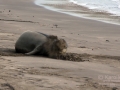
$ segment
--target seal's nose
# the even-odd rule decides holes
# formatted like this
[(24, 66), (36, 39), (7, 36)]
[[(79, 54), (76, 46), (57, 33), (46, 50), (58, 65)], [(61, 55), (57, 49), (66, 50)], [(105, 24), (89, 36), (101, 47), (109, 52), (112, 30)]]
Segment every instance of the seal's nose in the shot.
[(63, 49), (62, 52), (66, 52), (67, 50), (68, 49)]

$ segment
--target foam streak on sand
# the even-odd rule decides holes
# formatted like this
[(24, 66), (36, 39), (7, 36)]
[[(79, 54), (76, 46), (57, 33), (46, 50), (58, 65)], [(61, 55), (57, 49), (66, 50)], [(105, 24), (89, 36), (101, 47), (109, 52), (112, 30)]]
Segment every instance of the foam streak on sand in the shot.
[[(117, 24), (120, 25), (120, 7), (119, 9), (120, 5), (120, 1), (114, 0), (115, 1), (109, 0), (105, 0), (104, 2), (100, 3), (101, 2), (99, 0), (97, 0), (93, 2), (93, 0), (90, 0), (92, 2), (88, 3), (89, 0), (64, 0), (65, 1), (57, 0), (45, 0), (43, 1), (39, 0), (35, 0), (34, 4), (35, 2), (35, 4), (43, 7), (50, 10), (58, 12), (67, 14), (78, 17), (89, 19), (91, 19), (104, 22), (107, 23)], [(98, 1), (99, 1), (98, 3), (97, 1)]]

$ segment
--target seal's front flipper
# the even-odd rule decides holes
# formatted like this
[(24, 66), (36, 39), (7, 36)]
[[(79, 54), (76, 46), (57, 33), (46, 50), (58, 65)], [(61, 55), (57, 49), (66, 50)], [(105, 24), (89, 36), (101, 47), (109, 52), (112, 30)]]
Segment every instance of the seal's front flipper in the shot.
[(29, 55), (33, 55), (37, 53), (37, 50), (33, 49), (35, 50), (32, 51), (24, 54)]
[(28, 55), (34, 55), (38, 53), (42, 48), (42, 44), (39, 45), (33, 50), (30, 52), (24, 54)]

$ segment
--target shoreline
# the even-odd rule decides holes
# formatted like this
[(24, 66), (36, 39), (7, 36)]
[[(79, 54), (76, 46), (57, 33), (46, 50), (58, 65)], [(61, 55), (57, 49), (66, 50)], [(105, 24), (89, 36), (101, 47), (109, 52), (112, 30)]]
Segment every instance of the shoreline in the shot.
[[(74, 4), (71, 2), (72, 3), (68, 2), (70, 3), (58, 4), (38, 4), (39, 0), (34, 0), (34, 3), (37, 5), (49, 10), (54, 11), (56, 12), (65, 14), (80, 18), (86, 19), (93, 20), (105, 23), (111, 24), (120, 25), (119, 18), (120, 16), (117, 16), (111, 13), (103, 12), (102, 10), (102, 12), (98, 10), (94, 9), (93, 10), (86, 7), (80, 5)], [(66, 6), (71, 7), (74, 7), (72, 8), (71, 9), (70, 11), (68, 7), (66, 10)], [(79, 8), (79, 10), (76, 9)]]

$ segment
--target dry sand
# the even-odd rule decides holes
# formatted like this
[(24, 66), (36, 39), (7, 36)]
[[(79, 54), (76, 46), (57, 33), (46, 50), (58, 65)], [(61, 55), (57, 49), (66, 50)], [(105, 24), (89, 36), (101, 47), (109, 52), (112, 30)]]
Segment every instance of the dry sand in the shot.
[[(120, 50), (120, 35), (119, 37), (120, 30), (120, 26), (111, 24), (108, 24), (96, 21), (79, 18), (59, 13), (47, 10), (41, 7), (37, 6), (32, 2), (35, 0), (0, 0), (0, 74), (0, 90), (119, 90), (120, 88)], [(53, 59), (37, 56), (27, 56), (20, 54), (15, 54), (10, 50), (14, 50), (14, 45), (20, 34), (27, 30), (43, 32), (43, 33), (56, 35), (61, 38), (64, 38), (67, 42), (69, 47), (67, 52), (80, 54), (82, 59), (87, 60), (83, 62), (78, 62), (68, 61)], [(58, 29), (53, 25), (58, 24)], [(5, 50), (5, 52), (1, 52)]]

